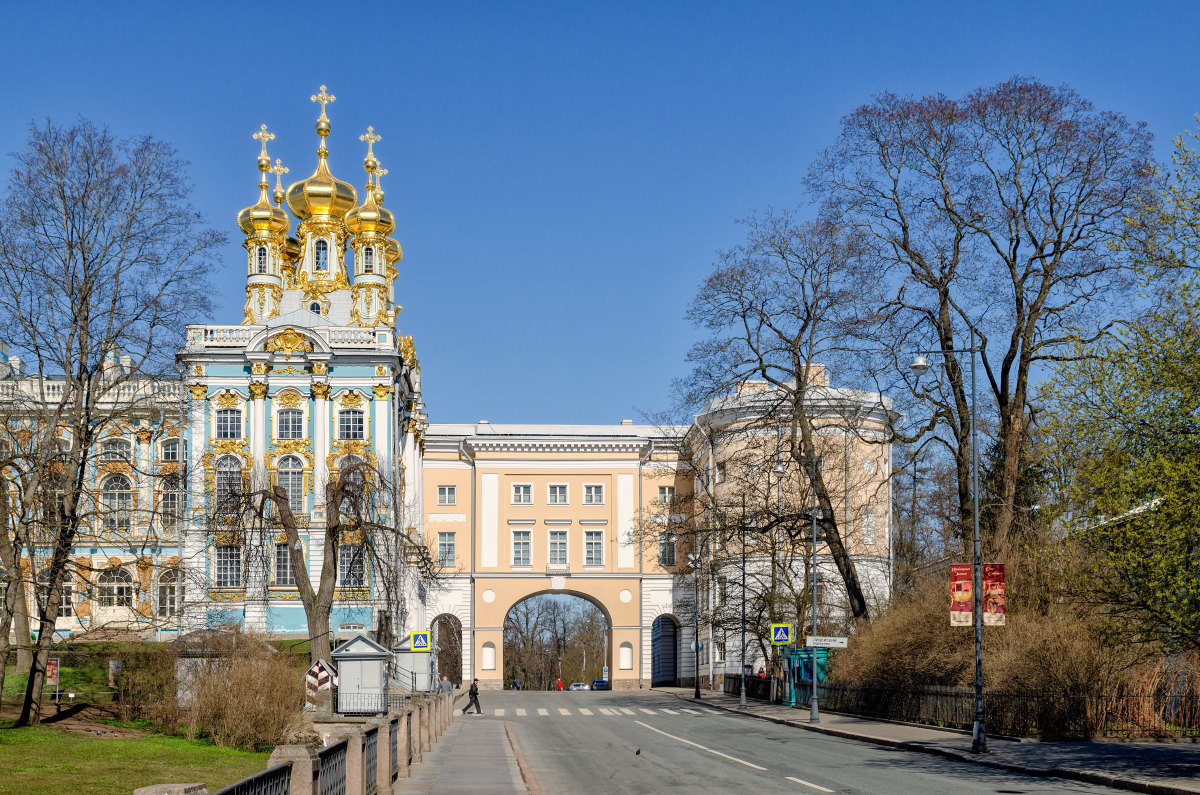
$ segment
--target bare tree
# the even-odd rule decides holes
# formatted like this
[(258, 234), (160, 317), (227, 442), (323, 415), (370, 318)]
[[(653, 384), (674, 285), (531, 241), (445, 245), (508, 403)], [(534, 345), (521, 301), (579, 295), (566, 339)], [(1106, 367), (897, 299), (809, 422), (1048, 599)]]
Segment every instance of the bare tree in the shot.
[[(955, 100), (939, 95), (910, 99), (884, 93), (844, 118), (839, 138), (814, 163), (807, 183), (829, 212), (850, 227), (886, 272), (881, 281), (890, 289), (875, 338), (895, 353), (924, 348), (961, 351), (970, 332), (977, 338), (996, 432), (1002, 451), (993, 548), (1004, 549), (1010, 540), (1025, 424), (1031, 420), (1027, 389), (1035, 367), (1070, 357), (1073, 343), (1098, 339), (1129, 307), (1133, 272), (1124, 248), (1125, 219), (1154, 202), (1150, 132), (1116, 113), (1100, 111), (1068, 87), (1051, 87), (1029, 78), (1018, 77)], [(897, 374), (929, 408), (925, 432), (949, 430), (942, 440), (954, 457), (958, 478), (959, 527), (970, 527), (971, 500), (969, 470), (970, 396), (964, 375), (969, 359), (940, 355), (942, 383), (929, 387), (916, 384), (903, 369)]]
[(47, 647), (53, 638), (60, 594), (75, 542), (85, 525), (89, 466), (98, 440), (118, 422), (154, 409), (163, 396), (157, 385), (175, 377), (171, 355), (181, 342), (184, 321), (208, 308), (205, 275), (221, 236), (201, 227), (201, 219), (188, 204), (189, 187), (182, 176), (185, 165), (172, 146), (151, 137), (119, 141), (108, 131), (83, 120), (64, 127), (49, 121), (31, 126), (27, 146), (16, 154), (0, 221), (0, 335), (29, 361), (29, 371), (10, 398), (10, 408), (19, 414), (35, 454), (28, 459), (21, 521), (30, 521), (35, 514), (28, 509), (51, 480), (62, 502), (42, 548), (50, 550), (43, 567), (48, 606), (38, 618), (38, 637), (19, 724), (38, 723)]

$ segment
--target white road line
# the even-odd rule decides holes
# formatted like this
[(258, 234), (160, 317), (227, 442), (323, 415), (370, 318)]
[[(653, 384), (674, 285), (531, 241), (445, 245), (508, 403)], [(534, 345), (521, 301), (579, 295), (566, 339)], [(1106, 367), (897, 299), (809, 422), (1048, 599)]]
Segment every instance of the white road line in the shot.
[(706, 747), (686, 739), (672, 735), (651, 726), (639, 720), (637, 723), (650, 730), (676, 740), (713, 754), (761, 771), (766, 771), (766, 768)]
[(548, 710), (544, 708), (538, 708), (536, 713), (540, 716), (548, 716), (549, 714)]
[(700, 715), (704, 713), (693, 709), (683, 708), (682, 711), (685, 712), (696, 715)]
[(495, 716), (500, 717), (505, 715), (505, 708), (497, 708), (494, 712)]
[(787, 776), (786, 779), (826, 793), (831, 793), (835, 791), (824, 787), (791, 776)]
[(516, 708), (516, 715), (522, 717), (527, 716), (527, 710), (523, 708)]
[(569, 710), (565, 708), (559, 708), (558, 711), (561, 715), (565, 716), (569, 716), (571, 714)]
[(626, 715), (630, 715), (631, 716), (637, 714), (633, 710), (626, 708), (620, 708), (620, 712)]
[(662, 707), (662, 711), (667, 714), (672, 715), (677, 715), (678, 713), (677, 711), (669, 709), (663, 708)]
[(640, 708), (640, 711), (648, 715), (652, 715), (657, 714), (652, 710), (644, 708)]
[(607, 708), (600, 708), (600, 712), (604, 715), (612, 716), (620, 714), (616, 710)]
[(589, 716), (593, 715), (592, 711), (588, 709), (584, 708), (578, 708), (581, 715)]

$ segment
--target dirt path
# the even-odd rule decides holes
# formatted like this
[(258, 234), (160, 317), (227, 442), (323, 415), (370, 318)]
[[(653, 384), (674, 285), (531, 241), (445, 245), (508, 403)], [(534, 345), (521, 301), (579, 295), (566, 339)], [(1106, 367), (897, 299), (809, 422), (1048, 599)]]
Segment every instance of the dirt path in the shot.
[[(59, 710), (53, 702), (44, 702), (43, 707), (43, 725), (52, 726), (64, 731), (103, 739), (118, 738), (134, 738), (143, 736), (144, 732), (135, 729), (113, 726), (102, 721), (120, 719), (115, 710), (110, 705), (78, 704), (72, 705), (68, 703), (62, 704)], [(20, 703), (6, 700), (0, 705), (0, 721), (15, 721), (20, 713)]]

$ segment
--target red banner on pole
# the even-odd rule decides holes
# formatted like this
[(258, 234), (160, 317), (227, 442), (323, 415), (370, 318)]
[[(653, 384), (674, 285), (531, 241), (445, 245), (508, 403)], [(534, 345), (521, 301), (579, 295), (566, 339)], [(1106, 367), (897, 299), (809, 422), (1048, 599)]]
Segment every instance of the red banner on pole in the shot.
[(983, 617), (981, 622), (985, 625), (998, 626), (1005, 626), (1005, 573), (1004, 564), (984, 564), (982, 574)]
[(972, 566), (968, 564), (951, 564), (950, 569), (950, 582), (951, 596), (950, 619), (951, 626), (971, 626), (973, 622), (972, 583)]
[(45, 677), (45, 684), (48, 686), (52, 685), (57, 689), (59, 682), (59, 658), (47, 658)]

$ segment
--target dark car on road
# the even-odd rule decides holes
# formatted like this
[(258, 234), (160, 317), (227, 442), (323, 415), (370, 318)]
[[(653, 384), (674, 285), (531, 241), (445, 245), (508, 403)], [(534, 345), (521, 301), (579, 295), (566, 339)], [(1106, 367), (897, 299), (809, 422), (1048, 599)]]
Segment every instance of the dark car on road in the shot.
[(591, 684), (591, 691), (606, 691), (611, 690), (610, 684), (608, 680), (599, 679), (593, 681)]

